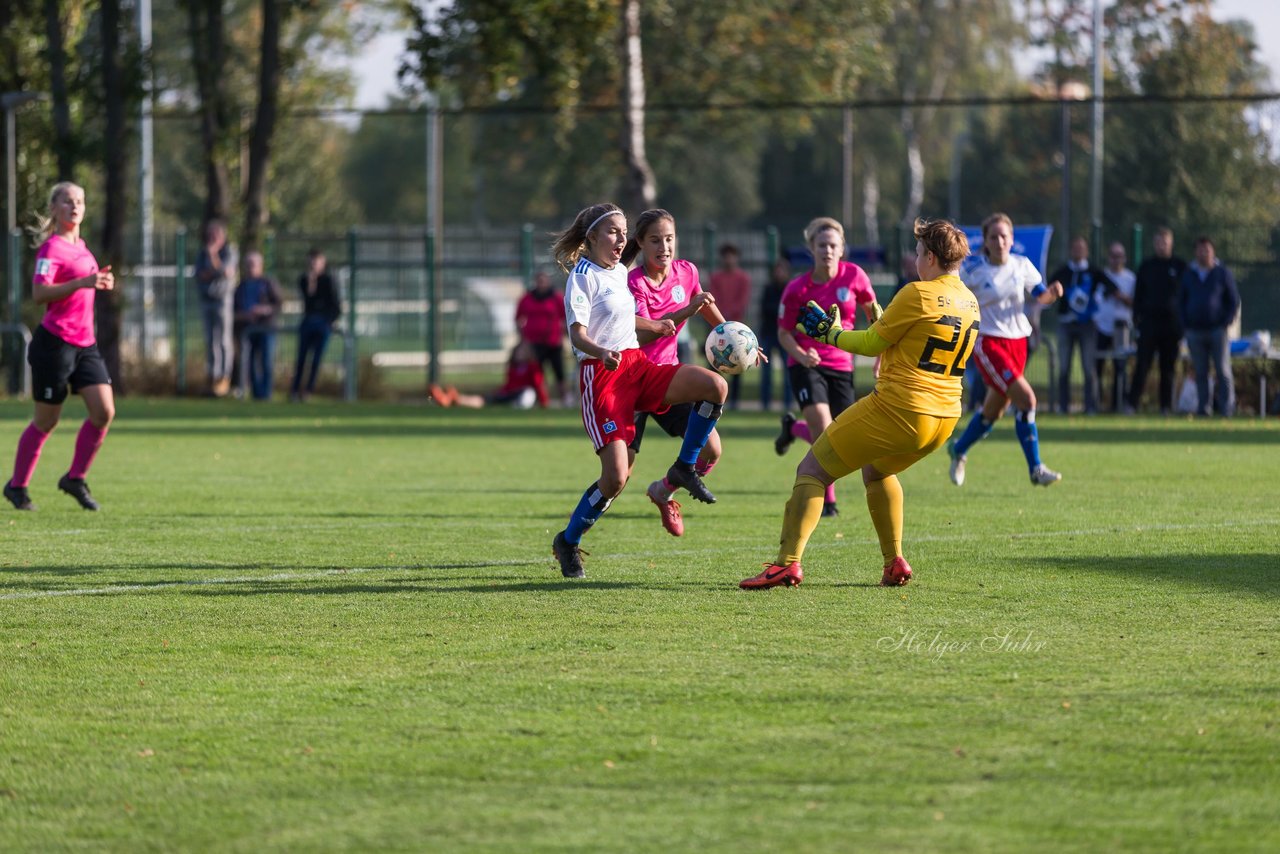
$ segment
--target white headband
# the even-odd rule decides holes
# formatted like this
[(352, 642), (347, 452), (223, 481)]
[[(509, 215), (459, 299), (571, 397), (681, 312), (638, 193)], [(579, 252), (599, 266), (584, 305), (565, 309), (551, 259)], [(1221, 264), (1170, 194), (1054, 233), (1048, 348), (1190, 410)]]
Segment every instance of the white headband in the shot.
[(618, 210), (611, 210), (601, 215), (588, 226), (585, 233), (588, 233), (594, 229), (600, 222), (609, 217), (615, 215), (622, 215), (622, 212)]

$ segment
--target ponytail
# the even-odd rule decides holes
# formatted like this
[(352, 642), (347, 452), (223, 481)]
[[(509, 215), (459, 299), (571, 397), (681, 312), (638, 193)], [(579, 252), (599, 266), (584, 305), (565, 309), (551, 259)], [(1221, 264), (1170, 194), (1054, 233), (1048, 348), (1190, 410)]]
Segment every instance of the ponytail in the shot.
[(552, 255), (561, 269), (566, 272), (570, 271), (581, 256), (583, 247), (588, 235), (603, 218), (615, 214), (623, 214), (622, 210), (615, 204), (605, 202), (580, 210), (572, 224), (556, 236), (551, 248)]

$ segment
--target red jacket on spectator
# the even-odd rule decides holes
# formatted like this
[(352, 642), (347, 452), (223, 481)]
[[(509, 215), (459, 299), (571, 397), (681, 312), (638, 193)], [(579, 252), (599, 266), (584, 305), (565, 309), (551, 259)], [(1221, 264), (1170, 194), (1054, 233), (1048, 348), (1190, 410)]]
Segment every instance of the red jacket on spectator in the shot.
[(516, 311), (516, 324), (524, 341), (536, 345), (556, 347), (562, 343), (565, 332), (565, 314), (563, 293), (556, 290), (539, 291), (535, 289), (526, 293), (519, 301)]

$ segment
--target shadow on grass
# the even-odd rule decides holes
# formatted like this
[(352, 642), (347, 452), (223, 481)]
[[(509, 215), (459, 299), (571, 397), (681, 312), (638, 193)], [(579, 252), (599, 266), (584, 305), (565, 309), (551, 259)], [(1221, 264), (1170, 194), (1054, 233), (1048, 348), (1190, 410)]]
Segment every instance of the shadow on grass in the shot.
[(1234, 591), (1266, 596), (1280, 596), (1280, 554), (1216, 554), (1210, 555), (1166, 554), (1149, 556), (1082, 555), (1035, 558), (1030, 559), (1039, 569), (1066, 572), (1098, 572), (1151, 582), (1174, 582), (1210, 588), (1224, 588)]

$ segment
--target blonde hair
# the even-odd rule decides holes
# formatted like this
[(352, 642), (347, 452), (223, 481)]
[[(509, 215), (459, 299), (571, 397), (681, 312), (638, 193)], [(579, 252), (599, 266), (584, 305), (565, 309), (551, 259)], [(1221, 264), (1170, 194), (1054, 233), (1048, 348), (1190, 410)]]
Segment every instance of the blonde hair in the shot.
[(663, 209), (650, 209), (641, 213), (637, 219), (634, 231), (628, 238), (621, 256), (621, 264), (629, 266), (641, 252), (640, 242), (651, 227), (662, 221), (670, 221), (674, 228), (675, 222), (673, 215)]
[(47, 216), (37, 212), (33, 214), (35, 222), (34, 226), (28, 227), (28, 231), (32, 238), (32, 246), (37, 248), (45, 242), (53, 233), (56, 227), (56, 221), (53, 215), (53, 206), (61, 194), (73, 188), (78, 189), (83, 193), (83, 187), (70, 181), (63, 181), (53, 185), (48, 195), (46, 207)]
[(1013, 229), (1013, 223), (1010, 217), (1006, 214), (1002, 212), (995, 212), (986, 217), (982, 223), (982, 235), (983, 241), (982, 252), (984, 256), (988, 254), (985, 242), (990, 228), (999, 223), (1003, 223), (1009, 226), (1011, 234)]
[(969, 253), (969, 242), (963, 231), (947, 220), (930, 220), (918, 218), (914, 221), (913, 234), (926, 250), (934, 255), (944, 272), (956, 269)]
[(616, 204), (606, 202), (597, 204), (582, 210), (578, 213), (572, 225), (557, 235), (551, 247), (552, 255), (561, 269), (566, 272), (572, 269), (582, 255), (582, 250), (589, 234), (603, 218), (615, 214), (626, 216)]
[(811, 247), (814, 240), (819, 233), (828, 229), (836, 231), (840, 237), (842, 244), (845, 243), (845, 236), (843, 227), (836, 219), (829, 217), (819, 217), (812, 220), (805, 228), (803, 234), (806, 245)]

